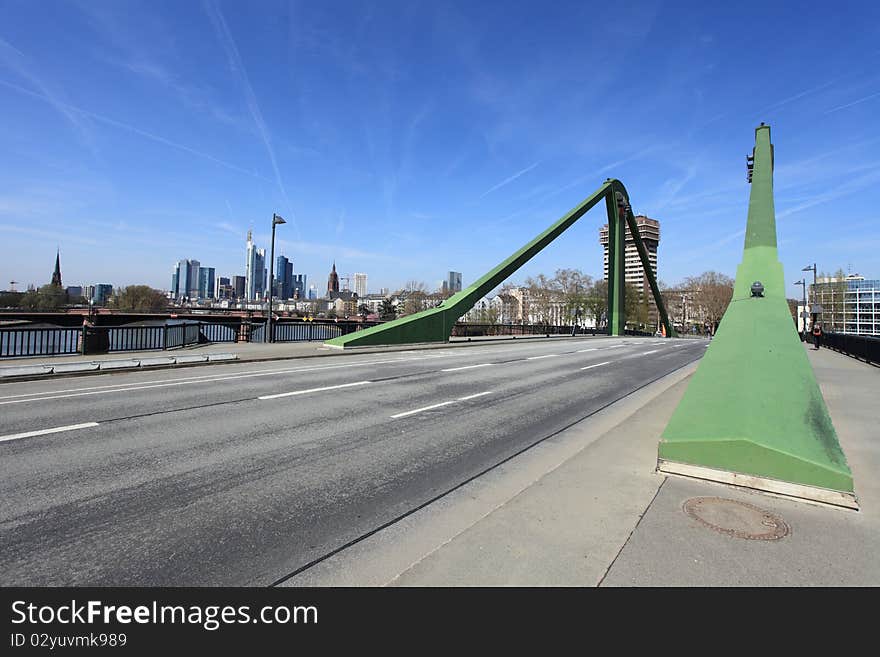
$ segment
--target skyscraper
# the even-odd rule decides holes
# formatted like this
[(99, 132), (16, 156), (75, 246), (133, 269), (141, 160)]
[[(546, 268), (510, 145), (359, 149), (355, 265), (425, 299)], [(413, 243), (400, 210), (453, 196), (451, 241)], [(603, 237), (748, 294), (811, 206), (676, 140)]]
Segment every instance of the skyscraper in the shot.
[(303, 300), (306, 298), (308, 289), (307, 286), (307, 278), (305, 274), (293, 274), (292, 279), (292, 285), (291, 296), (296, 299)]
[(194, 298), (198, 296), (199, 284), (199, 262), (195, 260), (182, 260), (174, 265), (171, 286), (171, 294), (173, 299), (178, 299), (186, 297), (190, 297)]
[[(647, 278), (634, 240), (627, 224), (625, 234), (625, 282), (645, 294), (650, 290)], [(657, 278), (657, 250), (660, 239), (660, 222), (643, 215), (637, 215), (635, 218), (639, 233), (648, 253), (650, 265), (655, 279)], [(608, 225), (604, 224), (600, 230), (600, 242), (604, 248), (604, 275), (606, 282), (608, 279), (608, 256), (609, 242)]]
[(214, 296), (215, 299), (228, 299), (232, 297), (232, 289), (230, 283), (230, 279), (227, 277), (217, 276), (215, 281)]
[(247, 300), (256, 300), (262, 298), (266, 288), (266, 280), (267, 274), (265, 264), (265, 249), (256, 249), (252, 237), (252, 233), (249, 229), (247, 239), (246, 274), (245, 295)]
[(354, 273), (354, 290), (357, 295), (361, 298), (366, 297), (367, 293), (367, 273)]
[(232, 291), (233, 297), (237, 299), (241, 299), (245, 297), (246, 283), (246, 277), (238, 275), (232, 277)]
[(276, 258), (275, 272), (276, 270), (276, 281), (274, 289), (274, 295), (281, 299), (288, 299), (293, 297), (293, 263), (283, 255), (279, 255)]
[(462, 276), (460, 272), (449, 271), (447, 279), (447, 291), (453, 294), (461, 291), (462, 287)]
[(336, 271), (335, 260), (331, 271), (328, 277), (327, 294), (328, 299), (332, 293), (338, 293), (340, 290), (339, 277)]
[(210, 299), (215, 297), (215, 268), (209, 267), (200, 267), (199, 272), (198, 293), (197, 297), (200, 299)]

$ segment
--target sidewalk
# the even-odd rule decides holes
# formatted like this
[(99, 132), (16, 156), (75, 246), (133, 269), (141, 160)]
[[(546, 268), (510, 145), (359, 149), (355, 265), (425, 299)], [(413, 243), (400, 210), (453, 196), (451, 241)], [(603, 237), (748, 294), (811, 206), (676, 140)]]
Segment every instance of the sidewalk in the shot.
[[(808, 353), (855, 479), (861, 512), (811, 504), (702, 481), (662, 476), (655, 472), (659, 436), (682, 396), (695, 365), (670, 375), (531, 450), (441, 500), (292, 579), (288, 585), (507, 586), (740, 586), (880, 585), (880, 481), (875, 475), (880, 467), (880, 437), (876, 432), (880, 369), (828, 350)], [(780, 540), (749, 540), (718, 533), (686, 515), (682, 504), (697, 495), (745, 502), (780, 516), (792, 531)]]
[[(449, 348), (484, 344), (488, 342), (503, 342), (515, 339), (510, 336), (488, 336), (469, 338), (453, 338), (447, 343), (429, 343), (389, 346), (347, 348), (343, 350), (325, 346), (322, 341), (273, 343), (212, 343), (183, 347), (166, 351), (158, 350), (118, 352), (109, 354), (36, 356), (0, 359), (0, 381), (41, 379), (49, 377), (91, 374), (129, 369), (154, 369), (227, 363), (231, 361), (250, 362), (386, 352)], [(516, 340), (544, 341), (570, 338), (571, 335), (537, 336), (516, 336)], [(577, 335), (577, 340), (594, 337)], [(600, 340), (608, 336), (594, 336)]]

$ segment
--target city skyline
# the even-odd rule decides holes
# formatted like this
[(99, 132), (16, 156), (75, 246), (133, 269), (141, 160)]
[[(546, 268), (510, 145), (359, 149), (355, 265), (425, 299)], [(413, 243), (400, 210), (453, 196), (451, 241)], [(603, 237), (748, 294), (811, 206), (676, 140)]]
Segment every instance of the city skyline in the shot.
[[(880, 172), (874, 153), (880, 102), (877, 45), (850, 25), (878, 23), (880, 9), (868, 2), (853, 4), (846, 18), (818, 16), (819, 8), (639, 4), (613, 9), (562, 3), (549, 8), (506, 7), (503, 31), (488, 29), (498, 12), (487, 6), (415, 7), (406, 12), (374, 10), (355, 4), (340, 20), (325, 7), (274, 5), (256, 14), (232, 3), (208, 2), (167, 9), (140, 3), (60, 4), (50, 17), (30, 2), (12, 6), (0, 31), (0, 90), (7, 129), (0, 133), (4, 153), (0, 199), (0, 274), (22, 286), (44, 281), (43, 248), (64, 243), (68, 281), (113, 280), (115, 285), (142, 283), (165, 290), (168, 264), (189, 251), (229, 276), (240, 270), (239, 236), (251, 228), (256, 242), (268, 246), (272, 212), (281, 212), (290, 222), (279, 229), (275, 247), (317, 277), (334, 257), (352, 264), (345, 271), (369, 271), (373, 287), (398, 289), (408, 280), (434, 281), (452, 265), (471, 281), (496, 265), (612, 175), (628, 187), (635, 211), (664, 221), (661, 277), (669, 283), (708, 269), (735, 275), (747, 207), (744, 157), (758, 121), (771, 122), (781, 159), (775, 177), (779, 242), (789, 297), (797, 297), (801, 267), (812, 260), (877, 279), (877, 239), (860, 235), (877, 225)], [(518, 278), (569, 266), (600, 277), (602, 250), (591, 237), (605, 218), (594, 210), (554, 247), (516, 274)], [(602, 17), (620, 27), (583, 41), (558, 41), (559, 31)], [(638, 101), (610, 111), (607, 100), (620, 80), (632, 81), (627, 94)], [(782, 23), (805, 38), (782, 43), (772, 29)], [(424, 72), (444, 70), (443, 87), (426, 84)], [(416, 33), (425, 39), (389, 39), (388, 35)], [(851, 230), (826, 235), (829, 227), (846, 224)], [(831, 50), (814, 46), (825, 39), (840, 44)], [(358, 102), (336, 103), (342, 94)]]

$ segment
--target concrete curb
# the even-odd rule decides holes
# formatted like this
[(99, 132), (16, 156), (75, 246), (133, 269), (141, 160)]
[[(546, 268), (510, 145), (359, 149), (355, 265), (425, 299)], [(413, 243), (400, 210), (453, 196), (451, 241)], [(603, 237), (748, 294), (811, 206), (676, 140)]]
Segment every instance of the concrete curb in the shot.
[(48, 374), (52, 378), (66, 378), (66, 377), (147, 369), (154, 370), (197, 365), (235, 362), (239, 360), (238, 354), (202, 354), (200, 355), (165, 356), (97, 361), (85, 361), (53, 364), (23, 365), (8, 367), (0, 367), (0, 383), (39, 380), (45, 380)]

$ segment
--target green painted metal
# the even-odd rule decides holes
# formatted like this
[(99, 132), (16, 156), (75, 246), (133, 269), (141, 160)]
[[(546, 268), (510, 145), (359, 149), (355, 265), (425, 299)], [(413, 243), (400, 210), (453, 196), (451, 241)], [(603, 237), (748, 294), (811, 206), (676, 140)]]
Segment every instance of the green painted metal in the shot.
[[(618, 208), (615, 193), (621, 193), (625, 206), (629, 205), (629, 196), (621, 182), (610, 178), (595, 192), (546, 230), (471, 285), (443, 302), (439, 306), (351, 334), (328, 340), (325, 344), (338, 347), (345, 347), (419, 343), (447, 341), (457, 320), (472, 308), (477, 301), (506, 280), (517, 270), (548, 245), (594, 206), (605, 198), (610, 231), (614, 225), (615, 240), (609, 244), (609, 273), (618, 272), (613, 286), (609, 280), (609, 325), (614, 336), (623, 334), (624, 219)], [(652, 271), (648, 267), (649, 277), (653, 281)]]
[(625, 228), (621, 210), (625, 203), (623, 199), (627, 198), (623, 192), (621, 200), (617, 200), (615, 192), (620, 191), (613, 188), (613, 183), (611, 191), (606, 197), (606, 206), (608, 218), (608, 248), (609, 256), (607, 289), (608, 289), (607, 318), (610, 335), (623, 335), (625, 327)]
[[(778, 261), (773, 196), (773, 160), (769, 125), (757, 127), (754, 163), (743, 258), (737, 272), (733, 297), (717, 332), (661, 438), (658, 455), (662, 462), (668, 461), (852, 494), (854, 482), (808, 359), (791, 318), (785, 295), (782, 263)], [(764, 285), (763, 297), (751, 296), (751, 284), (758, 280)]]

